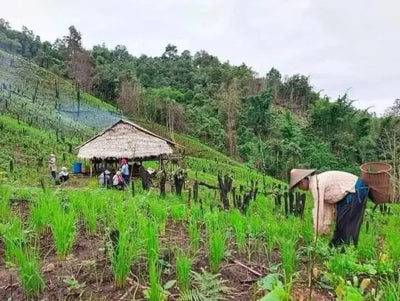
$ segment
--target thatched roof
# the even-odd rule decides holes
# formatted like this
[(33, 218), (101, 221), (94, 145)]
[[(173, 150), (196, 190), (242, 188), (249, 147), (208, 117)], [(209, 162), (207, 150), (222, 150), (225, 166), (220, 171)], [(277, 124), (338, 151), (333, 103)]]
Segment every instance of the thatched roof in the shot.
[(142, 159), (151, 158), (156, 158), (160, 156), (171, 155), (174, 151), (174, 147), (177, 146), (175, 142), (169, 140), (161, 137), (135, 124), (125, 120), (121, 120), (90, 139), (81, 145), (77, 147), (78, 151), (78, 158), (85, 159), (117, 159), (126, 158), (131, 159), (138, 158)]

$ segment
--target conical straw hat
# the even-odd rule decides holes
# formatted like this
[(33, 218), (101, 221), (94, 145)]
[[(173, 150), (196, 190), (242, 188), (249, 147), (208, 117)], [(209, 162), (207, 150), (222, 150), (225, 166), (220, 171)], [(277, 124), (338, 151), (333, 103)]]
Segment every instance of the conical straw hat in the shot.
[(292, 169), (290, 173), (290, 182), (289, 189), (291, 189), (299, 183), (300, 181), (308, 176), (309, 176), (316, 172), (316, 169)]

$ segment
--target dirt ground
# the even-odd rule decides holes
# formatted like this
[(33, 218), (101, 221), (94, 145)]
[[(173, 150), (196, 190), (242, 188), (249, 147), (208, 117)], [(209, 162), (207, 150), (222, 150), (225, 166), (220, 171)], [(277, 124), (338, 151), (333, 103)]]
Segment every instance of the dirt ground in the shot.
[[(124, 289), (115, 289), (112, 273), (103, 235), (88, 235), (80, 224), (72, 253), (64, 260), (59, 260), (56, 254), (51, 232), (47, 231), (40, 236), (39, 249), (45, 283), (45, 291), (35, 300), (134, 300), (144, 300), (143, 291), (146, 287), (147, 279), (147, 271), (145, 259), (141, 258), (133, 262), (127, 285)], [(255, 253), (249, 255), (239, 255), (235, 245), (231, 242), (229, 257), (222, 264), (220, 268), (221, 277), (232, 290), (228, 299), (237, 301), (256, 300), (262, 296), (262, 292), (257, 292), (256, 281), (269, 273), (269, 262), (265, 255)], [(162, 247), (160, 258), (169, 265), (162, 272), (162, 284), (175, 278), (173, 251), (176, 247), (187, 249), (190, 241), (184, 224), (168, 221), (165, 234), (160, 236), (160, 243)], [(6, 266), (4, 259), (4, 248), (0, 240), (0, 300), (27, 300), (18, 279), (18, 273), (15, 267)], [(308, 281), (306, 271), (301, 271), (293, 286), (292, 294), (293, 300), (307, 300), (309, 295)], [(208, 262), (204, 246), (201, 246), (195, 257), (192, 270), (198, 271), (202, 268), (208, 269)], [(335, 300), (333, 293), (314, 286), (312, 293), (312, 300)], [(29, 214), (29, 206), (22, 202), (13, 204), (13, 211), (26, 220)], [(177, 288), (172, 288), (168, 300), (178, 300), (179, 293)], [(278, 263), (280, 259), (276, 250), (270, 260), (274, 263)]]

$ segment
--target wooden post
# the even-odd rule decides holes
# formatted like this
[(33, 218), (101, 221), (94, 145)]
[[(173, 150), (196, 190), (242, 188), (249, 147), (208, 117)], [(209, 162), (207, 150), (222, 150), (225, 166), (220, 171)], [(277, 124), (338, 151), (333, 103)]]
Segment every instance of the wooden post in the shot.
[(89, 160), (90, 168), (90, 176), (91, 178), (93, 174), (92, 161), (92, 160)]
[(196, 204), (198, 200), (198, 185), (199, 185), (198, 181), (195, 181), (193, 185), (193, 199)]

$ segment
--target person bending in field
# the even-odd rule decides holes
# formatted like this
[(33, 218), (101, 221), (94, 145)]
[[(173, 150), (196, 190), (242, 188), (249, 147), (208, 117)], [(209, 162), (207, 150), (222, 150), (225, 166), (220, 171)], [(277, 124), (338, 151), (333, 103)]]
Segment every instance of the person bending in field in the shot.
[(66, 182), (69, 178), (69, 173), (66, 167), (62, 167), (60, 172), (59, 175), (59, 180), (61, 183)]
[(303, 190), (310, 190), (314, 200), (313, 218), (314, 224), (314, 228), (317, 234), (329, 234), (329, 229), (331, 222), (334, 218), (336, 208), (336, 224), (333, 237), (330, 243), (334, 247), (352, 243), (357, 245), (360, 230), (366, 206), (369, 190), (367, 185), (363, 180), (352, 174), (340, 171), (329, 171), (317, 174), (315, 169), (292, 169), (290, 173), (290, 184), (289, 189), (299, 188)]
[(115, 175), (113, 177), (113, 187), (119, 190), (123, 190), (125, 186), (124, 180), (120, 171), (117, 171)]

